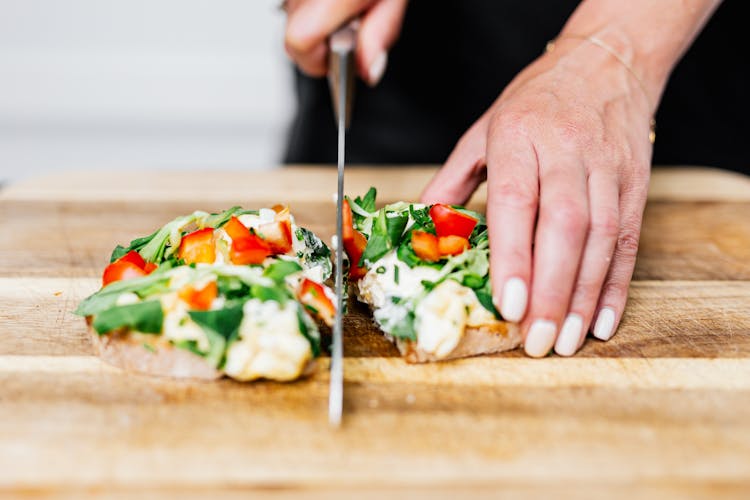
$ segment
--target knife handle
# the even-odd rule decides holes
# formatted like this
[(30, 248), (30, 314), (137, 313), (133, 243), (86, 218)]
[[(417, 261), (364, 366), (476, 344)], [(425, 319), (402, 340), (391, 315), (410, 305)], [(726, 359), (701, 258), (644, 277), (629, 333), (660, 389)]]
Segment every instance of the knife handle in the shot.
[(355, 67), (354, 60), (357, 32), (359, 21), (355, 19), (333, 33), (329, 39), (329, 63), (328, 80), (331, 93), (335, 117), (337, 124), (340, 112), (339, 105), (340, 78), (343, 72), (346, 79), (345, 100), (345, 107), (343, 111), (345, 118), (345, 125), (347, 129), (350, 123), (353, 100)]

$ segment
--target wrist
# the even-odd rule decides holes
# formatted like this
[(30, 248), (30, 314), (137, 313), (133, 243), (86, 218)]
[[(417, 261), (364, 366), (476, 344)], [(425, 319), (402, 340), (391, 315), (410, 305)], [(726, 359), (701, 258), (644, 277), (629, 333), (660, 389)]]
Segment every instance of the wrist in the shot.
[[(668, 71), (653, 71), (653, 64), (646, 64), (646, 60), (653, 62), (652, 58), (641, 57), (626, 35), (611, 30), (601, 31), (597, 34), (584, 35), (565, 31), (555, 40), (551, 41), (547, 49), (577, 50), (579, 56), (593, 66), (598, 66), (599, 70), (617, 73), (620, 70), (625, 70), (632, 81), (636, 83), (646, 100), (651, 114), (655, 113), (660, 98), (668, 77)], [(596, 57), (593, 53), (597, 51), (601, 52)]]

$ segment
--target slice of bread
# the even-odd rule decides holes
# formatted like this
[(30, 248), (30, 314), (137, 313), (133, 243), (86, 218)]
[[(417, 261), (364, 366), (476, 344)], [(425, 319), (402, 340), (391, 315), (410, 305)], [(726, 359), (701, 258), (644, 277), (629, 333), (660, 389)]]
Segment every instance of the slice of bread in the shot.
[(130, 332), (123, 330), (102, 335), (97, 334), (93, 328), (89, 327), (90, 336), (96, 353), (106, 362), (126, 371), (143, 373), (151, 375), (170, 377), (183, 379), (214, 380), (222, 376), (221, 372), (209, 364), (201, 357), (187, 350), (175, 347), (161, 336)]
[(418, 363), (447, 360), (501, 352), (514, 349), (520, 346), (522, 342), (522, 338), (519, 325), (503, 321), (496, 321), (477, 327), (467, 327), (462, 338), (454, 350), (446, 357), (439, 359), (432, 354), (419, 349), (416, 342), (408, 340), (394, 339), (395, 344), (408, 363)]

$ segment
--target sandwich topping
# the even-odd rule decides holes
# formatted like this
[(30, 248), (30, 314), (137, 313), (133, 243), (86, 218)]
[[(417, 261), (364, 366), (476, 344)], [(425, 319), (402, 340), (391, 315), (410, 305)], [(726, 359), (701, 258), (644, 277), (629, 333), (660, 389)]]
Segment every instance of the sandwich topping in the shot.
[(92, 328), (100, 335), (124, 332), (143, 341), (145, 356), (165, 347), (188, 350), (204, 359), (207, 364), (238, 380), (270, 379), (284, 381), (296, 379), (320, 352), (320, 338), (317, 322), (331, 324), (335, 310), (334, 294), (323, 283), (331, 274), (330, 250), (311, 232), (296, 225), (287, 208), (277, 207), (252, 211), (235, 207), (217, 214), (198, 212), (177, 218), (147, 237), (134, 239), (128, 247), (117, 246), (103, 275), (103, 287), (80, 304), (76, 313), (90, 319)]
[(419, 349), (439, 359), (447, 357), (459, 344), (468, 327), (480, 327), (501, 318), (492, 303), (489, 276), (489, 248), (486, 221), (481, 214), (458, 207), (439, 204), (428, 206), (418, 204), (396, 203), (377, 210), (375, 206), (376, 191), (372, 187), (365, 196), (347, 200), (345, 204), (343, 244), (349, 258), (349, 276), (357, 282), (359, 298), (373, 308), (375, 321), (384, 332), (394, 338), (415, 342)]

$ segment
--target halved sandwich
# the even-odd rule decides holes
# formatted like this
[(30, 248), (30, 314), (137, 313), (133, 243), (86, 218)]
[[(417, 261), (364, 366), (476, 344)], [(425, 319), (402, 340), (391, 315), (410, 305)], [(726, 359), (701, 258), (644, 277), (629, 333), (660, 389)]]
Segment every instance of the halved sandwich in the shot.
[(503, 320), (493, 304), (489, 276), (489, 255), (488, 232), (484, 216), (461, 207), (438, 204), (430, 206), (401, 202), (376, 209), (376, 191), (372, 187), (365, 196), (345, 200), (343, 244), (349, 259), (349, 277), (355, 283), (358, 299), (370, 306), (376, 323), (409, 362), (436, 361), (498, 352), (517, 348), (522, 340), (518, 326)]
[(331, 274), (330, 250), (312, 232), (297, 226), (286, 207), (253, 211), (235, 207), (219, 214), (198, 212), (175, 219), (150, 235), (132, 241), (128, 247), (117, 246), (103, 275), (103, 288), (80, 303), (76, 313), (86, 317), (98, 352), (106, 361), (125, 369), (166, 376), (211, 379), (226, 375), (244, 382), (261, 378), (282, 381), (293, 380), (308, 372), (321, 349), (318, 323), (331, 324), (335, 313), (335, 296), (323, 283)]

